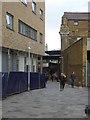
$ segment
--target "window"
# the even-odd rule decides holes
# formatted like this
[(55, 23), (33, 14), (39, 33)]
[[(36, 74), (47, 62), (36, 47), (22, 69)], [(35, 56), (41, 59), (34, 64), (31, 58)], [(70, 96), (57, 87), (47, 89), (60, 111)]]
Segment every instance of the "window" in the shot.
[(40, 43), (42, 43), (43, 39), (43, 35), (44, 34), (40, 33)]
[(26, 36), (27, 37), (28, 37), (34, 40), (37, 40), (37, 31), (23, 22), (19, 20), (19, 33), (21, 33), (21, 34)]
[(43, 12), (40, 8), (40, 17), (43, 21)]
[(78, 21), (74, 21), (74, 25), (77, 26), (78, 25)]
[(32, 10), (35, 14), (36, 12), (36, 4), (33, 0), (32, 2)]
[(35, 65), (33, 65), (33, 72), (35, 72)]
[(21, 0), (21, 1), (23, 4), (27, 5), (27, 0)]
[(13, 15), (9, 14), (8, 12), (6, 15), (6, 27), (12, 29), (13, 29)]

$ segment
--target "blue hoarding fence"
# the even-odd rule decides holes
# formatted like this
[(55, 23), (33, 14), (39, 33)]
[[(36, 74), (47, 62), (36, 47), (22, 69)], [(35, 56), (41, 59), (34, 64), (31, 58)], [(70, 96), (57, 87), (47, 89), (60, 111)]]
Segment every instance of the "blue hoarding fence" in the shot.
[(39, 79), (40, 81), (39, 77), (39, 73), (35, 72), (31, 72), (30, 77), (30, 90), (39, 89)]
[[(2, 97), (4, 98), (8, 96), (9, 95), (15, 94), (16, 93), (20, 93), (28, 90), (28, 73), (26, 72), (10, 72), (9, 74), (4, 72), (3, 74), (2, 72)], [(45, 80), (45, 75), (44, 73), (40, 74), (42, 73), (32, 72), (30, 74), (30, 90), (33, 90), (43, 88), (45, 87), (45, 83), (46, 79)]]
[(41, 88), (45, 88), (45, 83), (46, 79), (45, 78), (45, 74), (43, 73), (31, 72), (30, 75), (30, 90), (41, 89)]
[(45, 74), (40, 74), (40, 88), (45, 88), (46, 86), (46, 81)]
[(7, 91), (8, 79), (8, 74), (9, 73), (5, 72), (0, 73), (2, 74), (2, 96), (3, 98), (7, 97)]
[(8, 82), (7, 93), (8, 95), (16, 93), (20, 93), (25, 91), (28, 90), (28, 84), (27, 77), (27, 73), (23, 72), (10, 72), (9, 75)]

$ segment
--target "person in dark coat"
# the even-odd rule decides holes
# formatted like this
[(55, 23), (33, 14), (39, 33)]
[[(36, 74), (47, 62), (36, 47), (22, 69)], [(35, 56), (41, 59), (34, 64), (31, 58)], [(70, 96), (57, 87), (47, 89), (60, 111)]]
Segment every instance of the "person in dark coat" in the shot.
[(74, 83), (76, 79), (76, 76), (74, 72), (73, 71), (70, 77), (70, 83), (72, 88), (74, 88)]
[(66, 75), (62, 73), (61, 72), (60, 79), (60, 91), (64, 90), (65, 85), (66, 81)]

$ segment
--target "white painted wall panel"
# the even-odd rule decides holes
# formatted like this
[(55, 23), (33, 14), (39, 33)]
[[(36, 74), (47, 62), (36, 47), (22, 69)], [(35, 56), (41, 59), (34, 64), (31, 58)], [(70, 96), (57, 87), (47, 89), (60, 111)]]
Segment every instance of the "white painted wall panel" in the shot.
[(87, 41), (87, 50), (90, 50), (90, 38), (88, 38)]
[(23, 71), (24, 73), (24, 55), (20, 54), (19, 59), (19, 71)]
[(37, 60), (35, 59), (33, 60), (34, 72), (36, 72), (36, 70)]
[[(27, 67), (29, 62), (28, 61), (28, 56), (26, 59), (26, 63)], [(30, 70), (32, 73), (31, 68), (31, 57), (30, 60)]]

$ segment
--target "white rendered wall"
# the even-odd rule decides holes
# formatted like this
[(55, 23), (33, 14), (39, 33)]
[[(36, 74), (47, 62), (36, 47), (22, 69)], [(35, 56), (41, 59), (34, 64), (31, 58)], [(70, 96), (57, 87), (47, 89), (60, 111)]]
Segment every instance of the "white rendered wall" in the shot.
[[(28, 61), (28, 56), (26, 59), (26, 64), (27, 66), (29, 62)], [(30, 60), (30, 72), (32, 72), (31, 69), (31, 57)]]
[(33, 60), (34, 72), (36, 72), (36, 70), (37, 60), (35, 59)]
[(87, 50), (90, 50), (90, 38), (88, 38), (87, 41)]
[(19, 59), (19, 71), (23, 71), (24, 73), (24, 55), (22, 54), (20, 54)]

